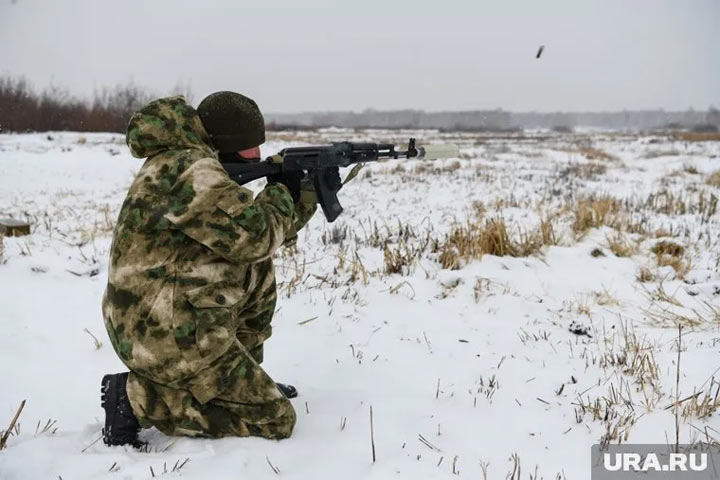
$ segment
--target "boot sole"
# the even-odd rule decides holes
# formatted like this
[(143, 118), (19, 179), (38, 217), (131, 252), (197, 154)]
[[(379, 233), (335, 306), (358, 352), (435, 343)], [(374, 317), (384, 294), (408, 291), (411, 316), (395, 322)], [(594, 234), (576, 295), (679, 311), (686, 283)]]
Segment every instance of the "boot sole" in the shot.
[(126, 376), (115, 374), (110, 374), (103, 376), (101, 383), (101, 406), (105, 412), (105, 425), (102, 430), (103, 443), (109, 446), (131, 445), (136, 448), (140, 448), (144, 445), (137, 439), (129, 441), (125, 439), (115, 439), (109, 425), (115, 424), (115, 417), (118, 413), (118, 407), (117, 400), (123, 392), (124, 388), (120, 383), (120, 379), (126, 380)]
[(116, 411), (117, 405), (114, 399), (118, 395), (109, 395), (109, 393), (113, 387), (114, 381), (114, 375), (106, 375), (102, 377), (101, 386), (101, 406), (105, 412), (105, 426), (102, 430), (103, 439), (103, 443), (110, 446), (115, 445), (109, 431), (108, 424), (112, 424), (112, 420)]

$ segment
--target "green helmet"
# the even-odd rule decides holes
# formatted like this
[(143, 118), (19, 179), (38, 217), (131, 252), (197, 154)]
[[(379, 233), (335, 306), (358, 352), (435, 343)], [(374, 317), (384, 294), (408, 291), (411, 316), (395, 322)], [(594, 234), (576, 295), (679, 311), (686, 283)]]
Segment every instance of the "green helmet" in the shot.
[(263, 117), (256, 103), (251, 99), (241, 94), (228, 91), (221, 91), (212, 94), (203, 99), (199, 105), (197, 111), (204, 127), (211, 138), (214, 147), (221, 153), (237, 152), (260, 145), (265, 142), (265, 129)]

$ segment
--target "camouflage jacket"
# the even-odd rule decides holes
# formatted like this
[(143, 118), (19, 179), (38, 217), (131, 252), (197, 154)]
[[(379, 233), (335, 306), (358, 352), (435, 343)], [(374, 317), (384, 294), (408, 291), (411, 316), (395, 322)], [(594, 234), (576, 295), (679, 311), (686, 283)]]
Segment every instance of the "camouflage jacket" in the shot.
[(233, 182), (223, 169), (195, 110), (179, 96), (152, 101), (130, 119), (126, 140), (132, 154), (139, 158), (148, 157), (135, 178), (120, 211), (111, 249), (108, 284), (103, 299), (103, 316), (113, 346), (124, 363), (132, 370), (164, 385), (192, 387), (193, 378), (200, 371), (213, 368), (214, 364), (236, 341), (231, 323), (240, 314), (267, 307), (267, 298), (276, 299), (272, 255), (283, 243), (296, 239), (296, 233), (312, 216), (317, 206), (300, 202), (295, 206), (287, 188), (279, 184), (270, 184), (253, 200), (252, 191)]

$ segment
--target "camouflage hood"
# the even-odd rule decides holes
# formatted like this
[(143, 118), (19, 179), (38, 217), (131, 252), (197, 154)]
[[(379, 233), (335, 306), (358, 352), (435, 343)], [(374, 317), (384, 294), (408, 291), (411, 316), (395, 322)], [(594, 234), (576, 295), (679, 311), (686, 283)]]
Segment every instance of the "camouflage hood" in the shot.
[(134, 114), (130, 119), (126, 136), (126, 142), (133, 156), (137, 158), (151, 157), (164, 151), (193, 148), (207, 151), (210, 156), (214, 156), (214, 151), (211, 146), (211, 141), (195, 109), (186, 103), (182, 95), (154, 100)]

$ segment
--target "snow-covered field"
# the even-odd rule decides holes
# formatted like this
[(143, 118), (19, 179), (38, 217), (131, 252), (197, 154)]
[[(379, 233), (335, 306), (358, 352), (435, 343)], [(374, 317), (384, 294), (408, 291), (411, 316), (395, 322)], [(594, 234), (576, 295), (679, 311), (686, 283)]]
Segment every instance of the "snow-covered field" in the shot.
[[(148, 452), (106, 447), (99, 440), (103, 414), (98, 401), (101, 375), (124, 370), (104, 331), (100, 310), (113, 224), (126, 189), (142, 161), (130, 157), (121, 136), (62, 133), (0, 136), (0, 215), (31, 220), (32, 235), (5, 239), (0, 272), (0, 428), (6, 429), (22, 400), (28, 401), (0, 456), (0, 479), (65, 479), (181, 477), (191, 479), (452, 478), (589, 479), (590, 445), (601, 442), (675, 443), (677, 414), (680, 442), (720, 441), (720, 275), (720, 217), (718, 213), (720, 142), (684, 142), (667, 137), (602, 133), (501, 135), (325, 130), (316, 132), (275, 133), (262, 152), (269, 155), (284, 146), (346, 139), (400, 142), (414, 134), (422, 141), (459, 143), (462, 158), (427, 163), (397, 160), (369, 166), (339, 193), (346, 212), (332, 225), (319, 212), (301, 235), (297, 251), (280, 251), (276, 259), (281, 292), (271, 340), (266, 345), (266, 368), (276, 380), (296, 384), (298, 421), (292, 439), (278, 442), (254, 438), (213, 440), (170, 438), (154, 430), (142, 433), (151, 446)], [(679, 323), (682, 327), (679, 392), (676, 385)], [(371, 449), (370, 408), (373, 412), (375, 461)]]

